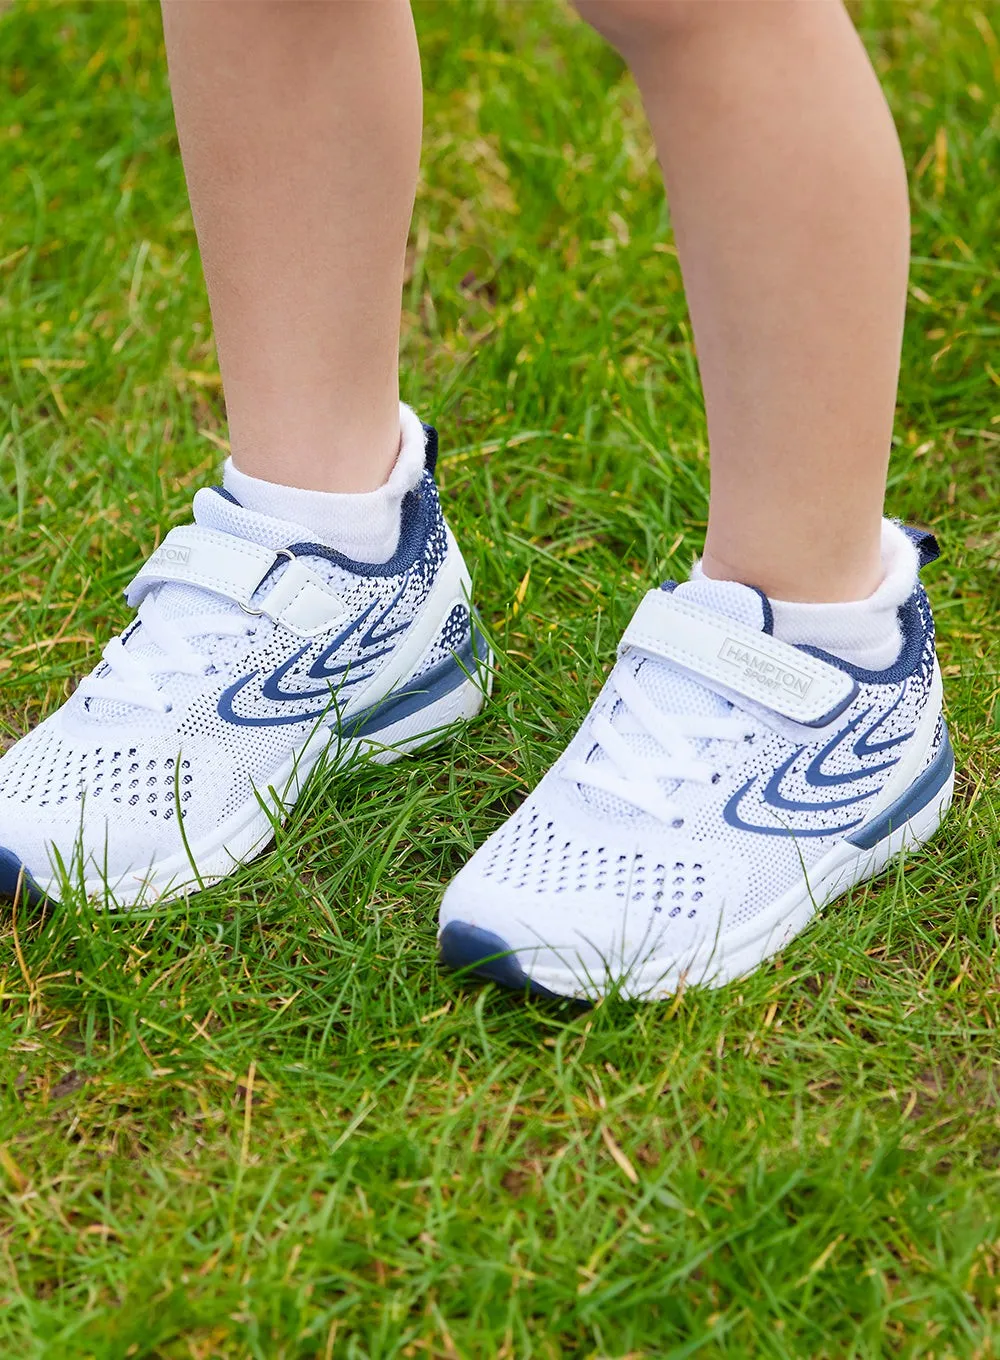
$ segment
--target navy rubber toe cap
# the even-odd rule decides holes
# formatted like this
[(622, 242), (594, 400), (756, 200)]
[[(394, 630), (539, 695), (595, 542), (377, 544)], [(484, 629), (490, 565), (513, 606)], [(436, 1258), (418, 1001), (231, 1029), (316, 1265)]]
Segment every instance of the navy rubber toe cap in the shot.
[(35, 882), (19, 857), (12, 851), (0, 846), (0, 897), (12, 900), (16, 898), (25, 903), (34, 904), (44, 901), (44, 894)]
[(447, 923), (441, 931), (439, 942), (442, 963), (454, 970), (466, 970), (513, 990), (541, 997), (566, 1000), (532, 979), (525, 973), (508, 943), (494, 933), (461, 921), (454, 920)]

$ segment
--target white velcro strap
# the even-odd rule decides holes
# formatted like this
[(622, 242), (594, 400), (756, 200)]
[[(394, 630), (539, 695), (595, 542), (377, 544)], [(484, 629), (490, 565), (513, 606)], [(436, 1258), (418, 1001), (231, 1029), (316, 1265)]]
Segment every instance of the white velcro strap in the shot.
[(130, 606), (136, 607), (152, 587), (164, 582), (182, 583), (198, 587), (246, 606), (257, 588), (280, 556), (275, 550), (214, 530), (191, 524), (172, 529), (126, 588), (126, 597)]
[(857, 693), (857, 683), (846, 672), (779, 640), (660, 590), (649, 590), (625, 631), (619, 649), (636, 648), (666, 660), (799, 724), (822, 727), (841, 713)]
[(337, 620), (349, 613), (344, 599), (334, 591), (300, 559), (295, 558), (287, 565), (274, 585), (257, 605), (261, 612), (293, 632), (302, 636), (311, 636), (329, 630)]

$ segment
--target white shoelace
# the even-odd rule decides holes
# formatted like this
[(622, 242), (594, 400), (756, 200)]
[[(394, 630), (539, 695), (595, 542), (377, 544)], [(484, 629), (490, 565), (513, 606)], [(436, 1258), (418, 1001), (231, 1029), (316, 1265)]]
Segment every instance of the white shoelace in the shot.
[[(692, 742), (717, 740), (736, 743), (753, 735), (743, 715), (712, 716), (672, 714), (656, 706), (640, 686), (631, 667), (621, 663), (613, 675), (613, 683), (624, 711), (613, 722), (609, 711), (593, 716), (590, 734), (606, 756), (606, 761), (579, 759), (568, 761), (561, 772), (573, 783), (609, 794), (673, 826), (683, 825), (683, 818), (662, 787), (662, 782), (710, 784), (718, 777), (714, 765), (697, 754)], [(658, 749), (654, 756), (639, 755), (626, 739), (633, 734), (650, 738)]]
[(198, 636), (229, 637), (252, 636), (255, 627), (252, 618), (242, 613), (206, 612), (170, 619), (164, 616), (154, 593), (148, 596), (139, 608), (137, 619), (147, 638), (159, 650), (157, 655), (136, 655), (127, 648), (120, 637), (112, 638), (101, 653), (109, 673), (98, 677), (90, 676), (81, 681), (77, 691), (87, 697), (129, 704), (160, 713), (169, 713), (172, 705), (157, 677), (175, 674), (202, 676), (212, 673), (211, 660), (191, 645), (189, 639)]

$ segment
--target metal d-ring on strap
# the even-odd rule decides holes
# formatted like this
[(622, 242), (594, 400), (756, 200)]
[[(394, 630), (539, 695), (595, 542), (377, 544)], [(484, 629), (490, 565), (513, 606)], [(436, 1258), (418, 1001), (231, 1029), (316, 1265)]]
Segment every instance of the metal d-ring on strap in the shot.
[[(253, 595), (273, 571), (281, 558), (285, 558), (290, 562), (295, 560), (295, 555), (289, 548), (281, 548), (276, 551), (275, 563), (268, 570), (255, 589)], [(261, 609), (252, 608), (246, 604), (238, 602), (241, 610), (249, 616), (260, 616), (265, 612)]]

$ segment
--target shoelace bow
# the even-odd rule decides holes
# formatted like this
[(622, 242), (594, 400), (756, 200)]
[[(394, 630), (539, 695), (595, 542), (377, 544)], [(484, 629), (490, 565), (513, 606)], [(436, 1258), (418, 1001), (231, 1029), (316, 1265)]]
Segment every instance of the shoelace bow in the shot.
[[(713, 764), (699, 756), (691, 743), (701, 740), (741, 741), (752, 735), (743, 716), (705, 716), (673, 714), (656, 706), (640, 686), (633, 667), (624, 659), (613, 672), (612, 681), (624, 713), (612, 720), (616, 705), (592, 717), (591, 735), (608, 760), (573, 759), (565, 764), (562, 774), (573, 783), (610, 794), (664, 822), (677, 826), (684, 823), (677, 806), (663, 789), (662, 782), (709, 784), (717, 777)], [(655, 755), (639, 755), (626, 739), (632, 734), (650, 737), (658, 749)]]
[(108, 670), (106, 675), (85, 677), (77, 689), (87, 698), (96, 698), (129, 704), (160, 713), (169, 713), (172, 706), (157, 677), (173, 674), (203, 676), (211, 672), (211, 660), (190, 644), (189, 638), (210, 634), (215, 637), (251, 636), (254, 630), (253, 620), (242, 613), (204, 612), (173, 619), (165, 618), (154, 593), (146, 597), (138, 610), (137, 619), (146, 637), (158, 650), (157, 654), (142, 657), (127, 649), (120, 636), (109, 640), (101, 655)]

